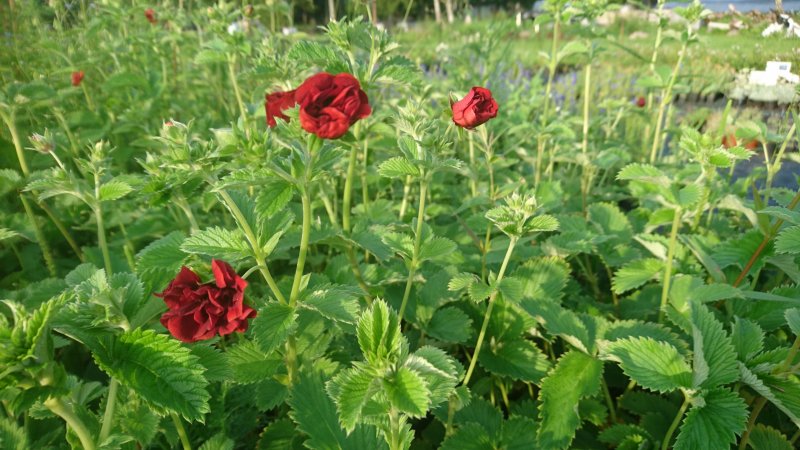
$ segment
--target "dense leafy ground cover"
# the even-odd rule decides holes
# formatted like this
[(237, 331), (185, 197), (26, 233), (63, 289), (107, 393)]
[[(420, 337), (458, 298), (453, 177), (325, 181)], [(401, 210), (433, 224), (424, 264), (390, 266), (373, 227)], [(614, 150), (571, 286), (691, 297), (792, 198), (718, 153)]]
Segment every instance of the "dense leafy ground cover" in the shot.
[[(0, 447), (12, 449), (78, 448), (327, 449), (667, 449), (792, 449), (800, 436), (800, 268), (800, 193), (774, 182), (783, 164), (797, 158), (798, 134), (790, 108), (767, 125), (724, 109), (698, 121), (671, 102), (703, 68), (690, 56), (725, 51), (700, 45), (692, 27), (655, 25), (647, 32), (674, 39), (675, 58), (663, 59), (660, 37), (638, 51), (635, 65), (619, 63), (620, 42), (610, 43), (605, 28), (578, 31), (569, 23), (602, 13), (603, 4), (550, 1), (541, 19), (544, 56), (522, 63), (509, 48), (513, 25), (497, 22), (453, 28), (439, 40), (419, 30), (395, 38), (359, 19), (332, 23), (316, 35), (273, 36), (241, 22), (247, 13), (228, 5), (193, 11), (95, 5), (90, 14), (48, 17), (37, 8), (19, 8), (15, 31), (2, 41), (0, 111), (0, 300)], [(638, 76), (614, 86), (615, 65)], [(558, 76), (567, 61), (576, 71), (572, 85)], [(431, 52), (418, 62), (407, 48), (426, 45)], [(697, 4), (681, 12), (692, 21), (703, 13)], [(732, 176), (746, 160), (754, 168), (743, 176)], [(263, 96), (271, 95), (268, 127)]]

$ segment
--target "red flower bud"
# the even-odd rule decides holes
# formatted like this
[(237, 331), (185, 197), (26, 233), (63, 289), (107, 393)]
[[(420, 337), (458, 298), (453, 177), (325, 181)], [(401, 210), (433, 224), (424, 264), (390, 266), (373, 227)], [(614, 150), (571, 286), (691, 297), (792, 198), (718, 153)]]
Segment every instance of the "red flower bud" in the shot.
[(71, 81), (73, 86), (79, 86), (81, 83), (84, 77), (84, 72), (82, 71), (76, 71), (71, 74)]
[(151, 8), (149, 8), (145, 10), (144, 14), (147, 20), (152, 24), (156, 24), (157, 22), (155, 15), (155, 11)]
[(636, 105), (640, 108), (642, 108), (646, 106), (646, 101), (645, 97), (641, 96), (639, 96), (636, 101)]
[(465, 97), (457, 102), (451, 103), (451, 107), (453, 115), (453, 122), (460, 127), (467, 129), (472, 129), (482, 124), (495, 117), (498, 112), (498, 104), (493, 98), (490, 90), (482, 87), (473, 87)]
[(274, 92), (265, 96), (265, 106), (267, 123), (270, 128), (274, 127), (278, 124), (275, 119), (277, 117), (287, 121), (290, 119), (282, 112), (293, 107), (297, 104), (295, 97), (295, 90), (286, 92)]

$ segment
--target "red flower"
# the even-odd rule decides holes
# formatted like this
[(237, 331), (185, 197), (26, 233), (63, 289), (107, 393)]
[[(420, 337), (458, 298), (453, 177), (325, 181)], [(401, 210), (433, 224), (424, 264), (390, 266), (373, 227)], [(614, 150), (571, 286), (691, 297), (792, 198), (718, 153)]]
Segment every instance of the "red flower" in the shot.
[(232, 267), (223, 261), (211, 260), (215, 281), (201, 284), (199, 276), (185, 266), (164, 291), (155, 295), (163, 299), (169, 310), (162, 315), (160, 321), (174, 337), (184, 342), (194, 342), (211, 338), (217, 334), (222, 336), (237, 332), (245, 332), (248, 327), (248, 319), (255, 317), (257, 313), (254, 309), (244, 304), (244, 291), (248, 283), (237, 274)]
[(295, 99), (295, 90), (285, 92), (274, 92), (265, 96), (265, 106), (267, 123), (270, 128), (275, 127), (277, 124), (275, 117), (288, 121), (290, 119), (282, 112), (285, 110), (294, 107), (297, 103)]
[(322, 72), (308, 78), (295, 90), (294, 98), (300, 106), (299, 119), (303, 129), (324, 139), (336, 139), (345, 134), (353, 123), (370, 115), (371, 111), (367, 95), (361, 88), (358, 80), (349, 74), (343, 73), (334, 76), (328, 73)]
[(645, 97), (641, 96), (639, 96), (636, 101), (636, 106), (639, 106), (637, 107), (642, 108), (646, 106), (646, 101)]
[(734, 134), (727, 134), (722, 137), (721, 143), (725, 148), (729, 148), (736, 147), (738, 144), (737, 140)]
[(155, 15), (155, 11), (151, 8), (149, 8), (145, 10), (144, 14), (147, 20), (152, 24), (156, 24), (157, 22)]
[(468, 129), (472, 129), (482, 124), (495, 117), (498, 112), (498, 104), (493, 98), (490, 90), (480, 87), (473, 87), (467, 95), (459, 101), (451, 104), (453, 116), (453, 122), (460, 127)]
[(76, 71), (71, 74), (71, 81), (73, 86), (79, 86), (81, 83), (84, 77), (84, 72), (82, 71)]

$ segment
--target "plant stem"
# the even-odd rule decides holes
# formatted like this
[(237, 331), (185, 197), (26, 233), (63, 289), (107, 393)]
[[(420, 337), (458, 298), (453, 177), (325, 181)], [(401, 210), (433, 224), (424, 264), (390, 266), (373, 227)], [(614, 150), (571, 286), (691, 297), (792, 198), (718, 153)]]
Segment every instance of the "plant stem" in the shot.
[(661, 304), (659, 312), (659, 323), (663, 321), (664, 314), (666, 309), (671, 280), (672, 270), (672, 265), (676, 246), (677, 234), (680, 227), (682, 212), (681, 208), (675, 208), (674, 215), (670, 235), (664, 273), (663, 286), (661, 300)]
[(289, 300), (289, 307), (295, 307), (298, 299), (308, 249), (312, 217), (310, 196), (308, 190), (308, 186), (303, 186), (301, 193), (302, 211), (303, 215), (302, 220), (301, 239), (297, 263)]
[(70, 406), (66, 404), (59, 398), (49, 398), (43, 404), (52, 412), (65, 420), (68, 426), (75, 432), (79, 439), (84, 450), (95, 450), (96, 446), (91, 434), (87, 427)]
[(583, 114), (583, 129), (582, 152), (585, 156), (588, 151), (589, 114), (591, 78), (591, 72), (592, 66), (590, 61), (585, 68), (584, 95)]
[(651, 148), (650, 159), (651, 164), (655, 163), (656, 158), (661, 141), (661, 133), (663, 125), (665, 111), (667, 107), (671, 102), (672, 98), (672, 90), (676, 80), (689, 43), (684, 41), (679, 52), (677, 61), (674, 67), (668, 83), (663, 91), (656, 118), (654, 135), (653, 138), (653, 143)]
[(99, 171), (95, 171), (95, 203), (92, 208), (94, 212), (96, 221), (98, 241), (102, 254), (107, 278), (112, 275), (112, 267), (109, 249), (107, 244), (101, 204), (100, 197), (100, 175)]
[(183, 450), (192, 450), (191, 444), (185, 429), (180, 419), (177, 414), (173, 413), (172, 412), (171, 416), (179, 437), (182, 444)]
[(661, 450), (668, 450), (669, 446), (672, 436), (679, 425), (682, 418), (688, 407), (690, 403), (690, 397), (683, 391), (684, 400), (675, 418), (669, 428), (662, 442)]
[(390, 450), (403, 450), (402, 435), (402, 423), (401, 418), (397, 411), (393, 407), (389, 413), (389, 435), (387, 441)]
[(403, 298), (399, 312), (399, 316), (402, 321), (408, 300), (410, 296), (411, 288), (418, 264), (418, 259), (422, 235), (422, 225), (424, 221), (424, 216), (427, 192), (427, 181), (423, 173), (420, 183), (419, 203), (413, 251), (412, 260), (409, 268), (409, 272)]
[(612, 425), (617, 423), (616, 411), (613, 403), (611, 395), (606, 382), (604, 378), (602, 378), (602, 382), (601, 384), (605, 400), (609, 411), (609, 415)]
[(33, 226), (36, 239), (41, 248), (44, 260), (49, 272), (52, 277), (56, 277), (57, 275), (55, 263), (48, 243), (40, 226), (24, 194), (20, 191), (19, 196), (29, 221)]
[(474, 145), (474, 139), (471, 132), (470, 134), (468, 131), (467, 135), (468, 139), (469, 159), (470, 164), (470, 168), (473, 172), (470, 178), (470, 185), (471, 193), (473, 198), (477, 196), (477, 183), (476, 179), (477, 175), (475, 166)]
[(108, 394), (105, 411), (104, 412), (102, 426), (100, 431), (99, 440), (101, 443), (105, 441), (110, 434), (113, 422), (113, 418), (119, 385), (118, 380), (111, 378), (108, 390)]
[(242, 97), (240, 89), (238, 83), (235, 71), (236, 59), (236, 55), (230, 55), (228, 59), (228, 69), (231, 82), (237, 102), (241, 116), (246, 128), (247, 128), (247, 111), (244, 103)]
[(268, 285), (271, 291), (278, 301), (285, 304), (287, 303), (286, 299), (281, 292), (271, 274), (266, 264), (266, 259), (256, 236), (243, 214), (231, 197), (225, 190), (220, 190), (219, 193), (225, 204), (231, 212), (245, 235), (253, 251), (257, 266)]
[[(482, 325), (470, 363), (468, 370), (462, 383), (465, 387), (469, 382), (477, 362), (478, 358), (485, 336), (493, 307), (498, 291), (494, 290), (490, 296)], [(507, 250), (495, 283), (495, 287), (502, 281), (513, 251), (517, 241), (517, 237), (511, 237), (509, 243)]]
[[(738, 287), (747, 275), (758, 258), (768, 243), (784, 223), (784, 219), (776, 219), (775, 223), (764, 237), (761, 242), (736, 279), (732, 286)], [(800, 190), (799, 190), (787, 206), (787, 209), (792, 210), (800, 203)]]
[(10, 132), (17, 156), (20, 167), (23, 174), (26, 178), (29, 176), (29, 170), (15, 121), (15, 113), (12, 109), (10, 115), (0, 111), (0, 115), (6, 124)]
[(399, 216), (399, 220), (403, 221), (408, 205), (408, 200), (410, 193), (411, 184), (412, 178), (410, 175), (407, 175), (404, 184), (403, 194), (400, 207)]
[[(358, 149), (354, 144), (351, 149), (349, 159), (343, 195), (342, 212), (342, 229), (347, 237), (350, 237), (351, 228), (352, 188), (353, 181), (355, 174), (355, 169)], [(355, 249), (349, 243), (346, 252), (353, 273), (359, 285), (367, 296), (368, 302), (372, 302), (368, 287), (365, 282), (356, 258)]]

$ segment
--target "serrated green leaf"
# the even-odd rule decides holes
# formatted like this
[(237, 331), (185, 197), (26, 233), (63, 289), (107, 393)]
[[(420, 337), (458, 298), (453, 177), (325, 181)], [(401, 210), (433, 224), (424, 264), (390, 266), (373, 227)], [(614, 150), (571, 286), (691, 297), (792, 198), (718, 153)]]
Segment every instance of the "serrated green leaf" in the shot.
[(692, 304), (691, 311), (692, 332), (694, 344), (693, 354), (693, 387), (710, 389), (718, 386), (736, 381), (738, 377), (738, 370), (736, 360), (736, 355), (732, 341), (725, 331), (722, 325), (703, 304)]
[(380, 175), (389, 178), (403, 178), (407, 176), (415, 177), (420, 175), (419, 169), (411, 162), (404, 157), (398, 156), (389, 159), (380, 164), (378, 171)]
[(745, 425), (748, 415), (745, 403), (737, 394), (726, 389), (714, 389), (704, 393), (701, 399), (693, 401), (693, 405), (686, 415), (681, 426), (680, 431), (674, 446), (674, 450), (693, 450), (701, 448), (707, 450), (728, 450), (735, 441), (737, 436), (745, 430)]
[(305, 445), (316, 450), (341, 450), (341, 445), (345, 440), (345, 432), (340, 428), (335, 405), (326, 393), (321, 379), (318, 374), (301, 372), (297, 381), (293, 384), (288, 401), (291, 410), (289, 414), (302, 432), (310, 437)]
[(658, 277), (663, 271), (663, 261), (653, 258), (647, 258), (633, 261), (625, 265), (614, 274), (613, 283), (613, 289), (617, 294), (621, 294), (627, 291), (641, 286), (647, 282)]
[(524, 232), (529, 233), (556, 231), (559, 227), (559, 220), (550, 215), (540, 215), (531, 218), (524, 224)]
[(381, 299), (374, 301), (370, 309), (363, 314), (357, 325), (357, 336), (359, 345), (366, 360), (373, 366), (380, 366), (398, 359), (401, 349), (402, 335), (400, 329), (400, 323), (396, 313)]
[(99, 187), (99, 199), (101, 202), (106, 201), (111, 201), (119, 199), (125, 196), (134, 189), (126, 182), (118, 180), (110, 180)]
[(625, 373), (644, 388), (660, 392), (668, 392), (683, 388), (688, 389), (692, 387), (692, 371), (688, 364), (675, 347), (665, 342), (659, 342), (649, 337), (639, 338), (634, 337), (615, 341), (608, 346), (607, 353), (612, 359), (618, 362)]
[(228, 363), (233, 375), (232, 381), (239, 384), (251, 384), (256, 383), (271, 377), (283, 363), (283, 360), (276, 355), (270, 355), (262, 351), (254, 341), (244, 341), (228, 349), (226, 353)]
[(794, 226), (783, 230), (779, 233), (775, 239), (775, 251), (778, 253), (787, 253), (796, 254), (800, 253), (800, 226)]
[(793, 308), (785, 311), (784, 315), (787, 323), (792, 331), (796, 336), (800, 336), (800, 308)]
[(621, 169), (617, 176), (618, 180), (638, 181), (652, 184), (664, 188), (669, 188), (671, 183), (669, 179), (660, 169), (648, 164), (632, 163)]
[(364, 293), (359, 289), (351, 286), (326, 284), (321, 286), (316, 286), (304, 292), (300, 305), (305, 308), (313, 309), (329, 319), (340, 322), (351, 324), (355, 324), (358, 318), (359, 308), (358, 298)]
[(383, 380), (383, 386), (391, 405), (399, 411), (407, 414), (412, 417), (421, 417), (425, 415), (430, 405), (430, 393), (427, 384), (421, 375), (407, 367), (401, 367)]
[(468, 289), (469, 296), (472, 301), (476, 303), (480, 303), (491, 295), (494, 289), (483, 282), (479, 280), (470, 285)]
[(405, 365), (410, 368), (423, 377), (430, 392), (430, 397), (431, 407), (434, 407), (450, 398), (455, 393), (455, 388), (459, 381), (462, 369), (457, 367), (458, 363), (444, 351), (434, 347), (429, 346), (425, 346), (419, 349), (406, 360)]
[(760, 326), (754, 322), (736, 316), (732, 329), (731, 336), (732, 343), (740, 361), (746, 362), (751, 358), (763, 350), (764, 333)]
[(194, 233), (182, 243), (181, 248), (184, 252), (196, 254), (203, 254), (216, 258), (231, 261), (236, 261), (249, 257), (251, 252), (250, 248), (244, 239), (243, 235), (240, 230), (231, 231), (218, 227), (212, 227)]
[(455, 433), (447, 437), (440, 448), (440, 450), (485, 450), (493, 447), (492, 441), (486, 430), (479, 423), (468, 423), (458, 427)]
[(786, 208), (778, 206), (769, 206), (757, 211), (761, 214), (766, 214), (773, 217), (777, 218), (794, 225), (800, 225), (800, 212), (796, 211)]
[(749, 437), (748, 444), (753, 450), (793, 450), (796, 448), (789, 441), (786, 436), (779, 431), (771, 427), (761, 424), (756, 424)]
[(462, 343), (467, 341), (472, 334), (472, 320), (461, 310), (455, 307), (444, 307), (436, 311), (425, 329), (430, 336), (441, 341), (449, 343)]
[(678, 191), (677, 199), (680, 207), (686, 209), (694, 207), (700, 200), (703, 194), (702, 193), (703, 188), (695, 184), (690, 184), (685, 186)]
[(578, 404), (581, 399), (594, 395), (600, 388), (600, 384), (603, 372), (603, 363), (580, 352), (572, 350), (561, 357), (554, 368), (543, 381), (541, 386), (539, 416), (541, 422), (538, 431), (538, 443), (541, 448), (556, 449), (564, 449), (568, 448), (581, 422), (581, 418), (578, 413)]
[(205, 378), (210, 382), (225, 381), (232, 377), (233, 373), (226, 355), (213, 347), (206, 345), (198, 344), (190, 347), (191, 353), (197, 357), (201, 365), (206, 369), (204, 373)]
[(157, 412), (163, 415), (174, 412), (190, 421), (201, 420), (204, 414), (209, 412), (207, 382), (203, 375), (204, 369), (195, 356), (177, 341), (151, 330), (138, 329), (113, 337), (98, 341), (91, 347), (98, 366), (122, 384), (133, 390)]
[(605, 332), (604, 339), (612, 342), (616, 340), (632, 337), (649, 337), (656, 341), (666, 342), (676, 348), (682, 354), (688, 354), (688, 345), (678, 336), (664, 326), (656, 323), (633, 320), (623, 320), (612, 323)]
[(222, 433), (218, 433), (209, 439), (200, 446), (198, 450), (233, 450), (235, 442), (224, 434)]
[(482, 350), (479, 356), (479, 363), (487, 370), (497, 375), (506, 376), (516, 380), (537, 383), (544, 377), (550, 368), (550, 364), (546, 357), (533, 342), (523, 339), (510, 339), (508, 340), (501, 340), (495, 344)]
[(0, 444), (4, 450), (29, 450), (29, 446), (27, 437), (23, 428), (19, 426), (15, 423), (5, 418), (0, 418)]
[(258, 311), (256, 318), (252, 320), (251, 327), (255, 341), (264, 353), (269, 354), (279, 346), (284, 343), (287, 337), (293, 332), (297, 325), (297, 314), (293, 308), (285, 304), (277, 302), (270, 302)]
[(353, 430), (361, 418), (362, 410), (369, 399), (379, 389), (378, 378), (361, 366), (357, 365), (353, 368), (343, 370), (327, 384), (328, 393), (333, 397), (336, 404), (341, 425), (349, 432)]
[(459, 273), (453, 276), (448, 284), (448, 289), (451, 291), (457, 291), (467, 289), (474, 283), (479, 281), (479, 278), (475, 275), (470, 273), (462, 272), (464, 273)]
[(433, 238), (426, 240), (421, 247), (419, 252), (418, 259), (421, 262), (429, 260), (433, 260), (435, 261), (444, 259), (451, 254), (456, 251), (457, 247), (456, 243), (449, 239), (442, 237), (433, 237)]

